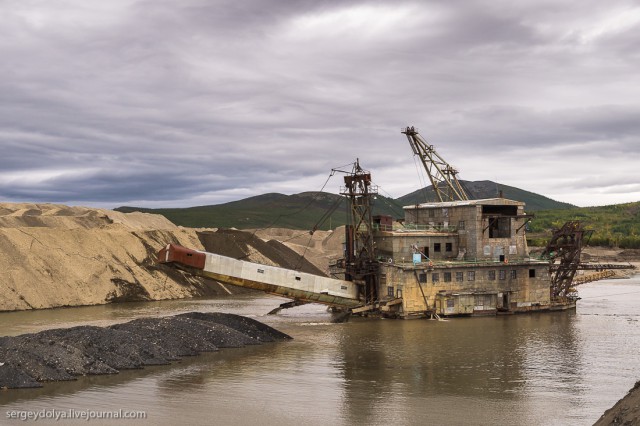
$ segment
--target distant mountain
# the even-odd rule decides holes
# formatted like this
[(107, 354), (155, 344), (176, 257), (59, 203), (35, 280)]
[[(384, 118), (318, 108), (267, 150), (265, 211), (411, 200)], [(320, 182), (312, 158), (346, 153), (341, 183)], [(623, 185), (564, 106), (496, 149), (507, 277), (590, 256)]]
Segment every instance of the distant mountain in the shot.
[[(484, 181), (459, 181), (470, 199), (483, 199), (500, 197), (499, 196), (501, 190), (503, 198), (524, 202), (526, 205), (526, 211), (566, 209), (577, 207), (571, 204), (556, 201), (544, 196), (517, 188), (501, 184), (491, 181), (486, 180)], [(403, 205), (413, 205), (436, 200), (436, 196), (432, 185), (429, 186), (398, 198), (396, 201)]]
[[(140, 211), (163, 215), (177, 225), (189, 227), (214, 227), (246, 229), (270, 227), (280, 227), (294, 229), (331, 229), (346, 223), (346, 203), (343, 196), (324, 192), (304, 192), (299, 194), (289, 195), (270, 193), (222, 204), (185, 208), (172, 208), (150, 209), (134, 207), (120, 207), (114, 210), (125, 212)], [(489, 181), (481, 181), (477, 182), (463, 181), (466, 191), (475, 199), (493, 198), (498, 196), (498, 191), (503, 190), (503, 197), (527, 203), (527, 211), (563, 209), (575, 207), (569, 204), (558, 202), (537, 194)], [(383, 214), (398, 218), (404, 217), (403, 206), (434, 200), (435, 195), (431, 187), (394, 199), (378, 195), (374, 201), (373, 214)]]

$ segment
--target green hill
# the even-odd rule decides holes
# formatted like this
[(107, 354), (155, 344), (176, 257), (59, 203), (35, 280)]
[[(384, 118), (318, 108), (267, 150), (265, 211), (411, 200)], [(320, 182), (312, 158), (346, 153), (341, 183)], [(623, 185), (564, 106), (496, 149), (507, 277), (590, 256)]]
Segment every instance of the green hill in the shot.
[[(470, 199), (481, 199), (494, 198), (498, 197), (501, 191), (504, 198), (524, 202), (528, 211), (564, 209), (576, 207), (570, 204), (556, 201), (544, 196), (517, 188), (501, 184), (491, 181), (486, 180), (484, 181), (460, 181)], [(436, 196), (432, 186), (427, 187), (413, 192), (396, 199), (401, 205), (412, 205), (436, 200)]]
[(586, 228), (595, 231), (589, 241), (589, 245), (596, 246), (605, 246), (625, 248), (640, 248), (640, 202), (629, 203), (598, 207), (575, 208), (560, 210), (547, 210), (535, 212), (535, 219), (530, 223), (529, 236), (533, 245), (543, 245), (545, 239), (549, 237), (551, 229), (558, 228), (568, 220), (580, 220)]

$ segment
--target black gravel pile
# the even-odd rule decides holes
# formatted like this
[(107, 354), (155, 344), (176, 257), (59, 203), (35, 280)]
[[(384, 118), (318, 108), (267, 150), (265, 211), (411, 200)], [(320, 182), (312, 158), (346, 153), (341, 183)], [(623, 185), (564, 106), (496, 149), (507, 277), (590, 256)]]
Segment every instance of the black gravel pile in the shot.
[(256, 342), (274, 342), (280, 340), (290, 339), (290, 336), (260, 322), (253, 319), (233, 314), (215, 313), (209, 313), (190, 312), (178, 316), (207, 322), (214, 322), (225, 326), (235, 330), (248, 336)]
[(124, 369), (135, 369), (150, 365), (167, 364), (184, 356), (193, 356), (203, 352), (216, 351), (220, 348), (232, 348), (290, 339), (287, 335), (255, 320), (231, 314), (192, 312), (170, 317), (137, 319), (129, 322), (108, 327), (83, 326), (66, 329), (47, 330), (39, 333), (0, 338), (0, 388), (41, 387), (41, 382), (75, 380), (78, 376), (108, 374), (115, 374)]

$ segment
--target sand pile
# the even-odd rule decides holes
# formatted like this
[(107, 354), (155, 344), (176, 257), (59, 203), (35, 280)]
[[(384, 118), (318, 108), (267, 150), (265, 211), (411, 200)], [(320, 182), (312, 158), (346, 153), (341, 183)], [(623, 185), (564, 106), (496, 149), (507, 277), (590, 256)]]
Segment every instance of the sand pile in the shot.
[(127, 214), (98, 209), (47, 204), (0, 204), (0, 306), (0, 310), (13, 310), (99, 304), (125, 300), (151, 300), (188, 297), (201, 294), (208, 288), (203, 282), (174, 273), (169, 276), (155, 262), (155, 252), (169, 241), (198, 249), (202, 249), (196, 231), (178, 228), (162, 216), (139, 213)]
[(137, 319), (129, 322), (108, 327), (81, 326), (67, 329), (48, 330), (33, 334), (0, 338), (0, 388), (14, 388), (41, 387), (40, 382), (74, 380), (77, 376), (115, 374), (121, 370), (142, 368), (148, 365), (166, 364), (185, 356), (193, 356), (203, 352), (217, 351), (221, 348), (233, 348), (291, 339), (287, 335), (255, 320), (231, 314), (193, 312), (170, 317)]
[(266, 242), (250, 233), (230, 230), (201, 230), (178, 227), (162, 216), (138, 212), (124, 213), (100, 209), (47, 204), (0, 204), (0, 311), (100, 304), (113, 302), (172, 299), (226, 293), (228, 288), (234, 293), (250, 290), (227, 286), (225, 290), (214, 281), (190, 275), (169, 266), (157, 264), (155, 256), (158, 250), (170, 242), (198, 250), (206, 250), (243, 260), (295, 269), (316, 274), (324, 273), (293, 250), (276, 241)]
[(124, 228), (142, 230), (148, 229), (161, 230), (173, 230), (178, 228), (163, 216), (137, 212), (126, 214), (109, 210), (48, 204), (29, 204), (25, 203), (13, 204), (0, 204), (0, 228), (46, 227), (51, 228), (74, 229), (86, 229), (110, 227), (114, 228), (120, 225)]
[(307, 260), (324, 273), (328, 275), (328, 265), (333, 261), (343, 256), (344, 226), (342, 226), (333, 231), (315, 231), (312, 235), (308, 232), (283, 228), (273, 228), (263, 229), (255, 231), (255, 235), (265, 241), (270, 242), (279, 242)]

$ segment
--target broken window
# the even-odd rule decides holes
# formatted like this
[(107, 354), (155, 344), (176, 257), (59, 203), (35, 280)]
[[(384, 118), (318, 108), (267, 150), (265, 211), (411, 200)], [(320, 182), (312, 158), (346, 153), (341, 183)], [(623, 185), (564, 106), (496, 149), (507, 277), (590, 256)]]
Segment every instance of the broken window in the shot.
[(509, 238), (511, 235), (511, 218), (505, 217), (490, 217), (488, 226), (489, 238)]
[(462, 272), (456, 272), (456, 281), (458, 282), (462, 282), (464, 279), (464, 273)]
[(444, 272), (444, 282), (451, 282), (452, 280), (452, 276), (451, 272)]
[(394, 297), (394, 287), (388, 287), (388, 297)]
[(469, 281), (475, 281), (475, 271), (469, 271), (467, 275), (468, 282)]
[(517, 206), (507, 205), (482, 205), (482, 213), (488, 221), (487, 227), (489, 232), (489, 238), (509, 238), (511, 235), (511, 220), (517, 216)]
[(529, 269), (529, 278), (535, 278), (536, 276), (536, 270), (534, 269)]
[(448, 252), (452, 252), (452, 243), (445, 243), (445, 251)]
[(434, 243), (434, 252), (441, 252), (441, 243)]
[(420, 273), (419, 276), (419, 282), (422, 283), (426, 283), (427, 281), (427, 274), (425, 273)]
[(499, 273), (499, 279), (501, 280), (505, 280), (506, 278), (506, 270), (500, 270)]
[(512, 279), (516, 279), (517, 277), (517, 270), (511, 270), (510, 273), (510, 278)]
[(434, 284), (438, 282), (439, 282), (439, 273), (433, 273), (432, 276), (432, 281)]
[(488, 279), (491, 280), (495, 280), (496, 278), (496, 272), (495, 270), (492, 270), (488, 271)]

